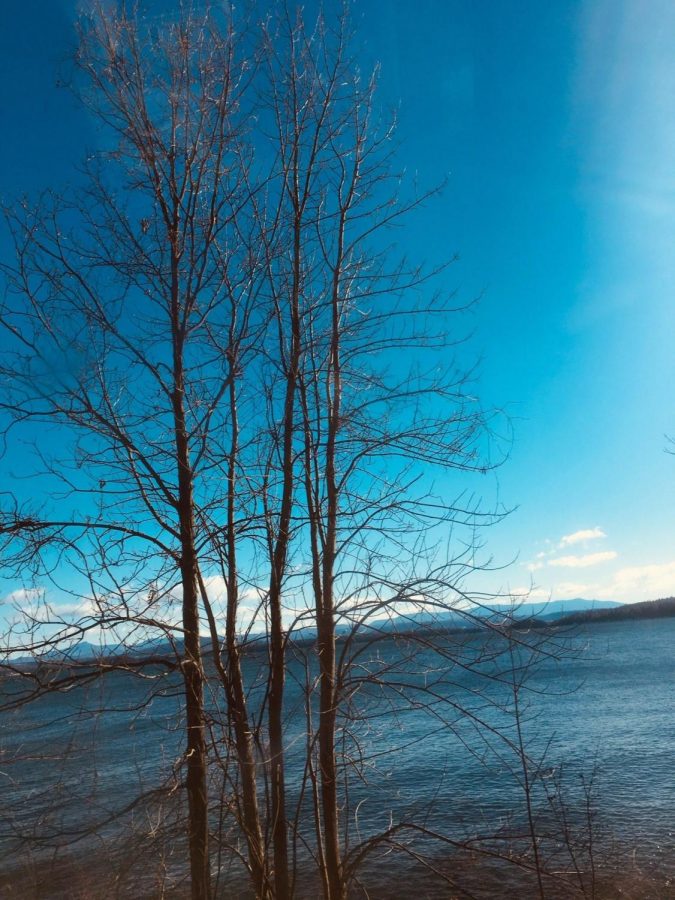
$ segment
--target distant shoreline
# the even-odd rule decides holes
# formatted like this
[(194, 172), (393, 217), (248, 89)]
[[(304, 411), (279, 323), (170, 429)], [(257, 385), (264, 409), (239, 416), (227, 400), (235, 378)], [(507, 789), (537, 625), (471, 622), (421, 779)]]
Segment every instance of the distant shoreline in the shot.
[[(493, 630), (555, 629), (568, 626), (675, 617), (675, 596), (654, 600), (558, 614), (542, 614), (518, 617), (518, 607), (514, 607), (514, 615), (495, 607), (493, 615), (476, 616), (471, 624), (463, 625), (440, 620), (423, 623), (387, 621), (380, 626), (375, 622), (356, 627), (354, 631), (336, 633), (336, 644), (343, 645), (348, 639), (357, 643), (390, 639), (413, 639), (417, 636), (465, 635), (469, 636)], [(178, 664), (166, 646), (126, 648), (117, 652), (97, 652), (89, 645), (92, 651), (90, 656), (81, 648), (71, 655), (53, 655), (15, 660), (12, 666), (38, 665), (52, 668), (89, 666), (106, 663), (112, 669), (121, 669), (127, 666), (163, 665), (172, 668)], [(264, 635), (249, 637), (241, 648), (247, 653), (257, 653), (266, 651)], [(311, 646), (317, 638), (314, 634), (298, 632), (290, 638), (298, 648)], [(211, 645), (207, 642), (202, 649), (206, 659), (213, 654)]]
[(601, 609), (591, 609), (567, 614), (553, 620), (548, 620), (543, 624), (550, 625), (586, 624), (596, 622), (639, 620), (670, 617), (675, 615), (675, 597), (669, 597), (650, 601), (644, 601)]

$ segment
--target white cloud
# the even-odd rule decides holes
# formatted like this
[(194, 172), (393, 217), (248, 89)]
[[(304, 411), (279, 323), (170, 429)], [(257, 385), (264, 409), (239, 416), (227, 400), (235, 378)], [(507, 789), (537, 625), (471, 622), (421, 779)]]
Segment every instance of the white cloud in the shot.
[(95, 616), (98, 610), (94, 599), (90, 598), (82, 598), (73, 602), (59, 603), (54, 603), (49, 608), (49, 615), (54, 615), (59, 619), (70, 620), (83, 617)]
[(44, 594), (43, 590), (39, 588), (18, 588), (8, 594), (0, 600), (0, 605), (8, 605), (18, 609), (32, 608), (38, 602), (43, 598)]
[(549, 560), (548, 565), (550, 566), (572, 568), (584, 568), (595, 565), (615, 559), (618, 554), (614, 551), (606, 551), (578, 556), (572, 555), (559, 557)]
[[(203, 577), (203, 582), (211, 603), (215, 603), (223, 600), (226, 595), (226, 583), (224, 577), (218, 573), (213, 575), (208, 575)], [(176, 596), (178, 592), (175, 588), (173, 592)], [(182, 595), (182, 585), (181, 587), (181, 597)]]
[(540, 551), (535, 554), (534, 560), (522, 565), (530, 572), (536, 572), (548, 565), (559, 566), (584, 567), (616, 557), (616, 553), (610, 556), (603, 556), (599, 554), (590, 554), (578, 557), (570, 556), (555, 558), (554, 555), (558, 550), (575, 545), (606, 538), (606, 534), (598, 525), (593, 528), (584, 529), (565, 535), (556, 543), (548, 539), (543, 542), (547, 545), (547, 549)]
[(630, 602), (652, 599), (675, 595), (675, 560), (664, 563), (625, 567), (618, 570), (610, 584), (605, 588), (598, 592), (598, 596), (605, 596)]
[(561, 548), (583, 542), (604, 538), (608, 535), (600, 528), (596, 526), (595, 528), (589, 529), (583, 529), (562, 537), (559, 545)]

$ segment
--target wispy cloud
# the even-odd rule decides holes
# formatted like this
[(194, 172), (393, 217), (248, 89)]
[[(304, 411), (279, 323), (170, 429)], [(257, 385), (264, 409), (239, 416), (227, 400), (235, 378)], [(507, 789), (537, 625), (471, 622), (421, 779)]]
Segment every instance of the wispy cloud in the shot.
[(558, 551), (573, 546), (586, 544), (592, 541), (607, 538), (606, 532), (600, 527), (596, 526), (592, 528), (582, 529), (563, 536), (555, 543), (547, 539), (548, 549), (536, 553), (534, 560), (524, 564), (528, 572), (536, 572), (548, 566), (582, 568), (617, 558), (617, 553), (613, 551), (576, 555), (554, 556)]
[(643, 599), (657, 599), (661, 597), (675, 595), (675, 560), (660, 564), (649, 564), (637, 566), (624, 567), (618, 570), (607, 590), (608, 595), (631, 602)]
[(606, 534), (599, 526), (591, 529), (582, 529), (562, 537), (559, 546), (562, 548), (584, 542), (608, 537)]
[(17, 609), (24, 609), (32, 606), (44, 596), (42, 589), (36, 588), (18, 588), (8, 594), (0, 599), (0, 605), (9, 605)]
[(575, 582), (561, 582), (555, 585), (555, 597), (558, 599), (569, 599), (581, 597), (595, 596), (596, 594), (593, 587), (587, 583)]
[[(639, 295), (649, 296), (651, 320), (663, 308), (664, 323), (669, 322), (668, 289), (675, 277), (675, 264), (671, 250), (675, 215), (672, 160), (675, 153), (675, 57), (672, 51), (672, 35), (675, 28), (675, 4), (670, 0), (596, 0), (580, 5), (580, 42), (575, 57), (576, 74), (572, 90), (575, 127), (579, 129), (577, 141), (583, 150), (579, 171), (585, 174), (584, 184), (588, 194), (588, 222), (601, 256), (608, 260), (623, 255), (634, 275), (619, 279), (615, 287), (585, 293), (583, 310), (577, 310), (581, 322), (636, 303)], [(665, 340), (666, 329), (651, 333), (652, 342)], [(633, 356), (639, 358), (637, 348), (633, 345)]]
[(607, 551), (581, 555), (571, 555), (553, 558), (548, 561), (549, 566), (572, 568), (585, 568), (609, 561), (617, 558), (618, 554), (614, 551)]
[(518, 601), (526, 600), (531, 601), (540, 599), (547, 600), (551, 598), (551, 592), (547, 588), (528, 586), (523, 585), (512, 588), (508, 592), (508, 596)]

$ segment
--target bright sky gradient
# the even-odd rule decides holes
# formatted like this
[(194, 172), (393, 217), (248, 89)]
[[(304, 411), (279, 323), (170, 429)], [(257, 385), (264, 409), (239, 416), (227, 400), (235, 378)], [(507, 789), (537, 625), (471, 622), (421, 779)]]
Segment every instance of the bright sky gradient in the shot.
[[(448, 277), (464, 298), (484, 295), (475, 317), (472, 350), (483, 359), (479, 390), (486, 403), (503, 407), (512, 415), (515, 437), (509, 462), (478, 486), (489, 504), (496, 499), (516, 511), (487, 535), (487, 550), (504, 568), (474, 585), (560, 599), (577, 596), (634, 601), (675, 594), (675, 457), (667, 455), (667, 434), (675, 436), (675, 179), (675, 4), (670, 0), (523, 0), (517, 4), (478, 0), (354, 0), (354, 17), (364, 69), (381, 62), (380, 99), (385, 107), (399, 107), (401, 159), (424, 187), (450, 176), (446, 191), (415, 219), (405, 237), (407, 254), (432, 262), (458, 252), (461, 258)], [(66, 91), (55, 89), (59, 66), (74, 43), (75, 0), (3, 0), (0, 26), (0, 96), (4, 137), (0, 145), (0, 195), (5, 202), (20, 192), (67, 184), (78, 161), (96, 139), (91, 122)]]

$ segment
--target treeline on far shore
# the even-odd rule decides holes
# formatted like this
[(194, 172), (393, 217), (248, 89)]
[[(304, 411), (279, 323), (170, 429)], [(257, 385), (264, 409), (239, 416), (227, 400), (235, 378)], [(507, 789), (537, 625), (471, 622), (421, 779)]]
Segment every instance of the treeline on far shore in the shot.
[(675, 616), (675, 597), (670, 597), (621, 605), (611, 608), (593, 609), (575, 612), (563, 616), (548, 624), (562, 625), (573, 624), (580, 624), (599, 621), (622, 621), (626, 620), (659, 618)]

